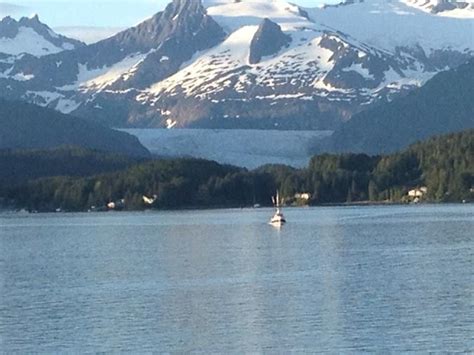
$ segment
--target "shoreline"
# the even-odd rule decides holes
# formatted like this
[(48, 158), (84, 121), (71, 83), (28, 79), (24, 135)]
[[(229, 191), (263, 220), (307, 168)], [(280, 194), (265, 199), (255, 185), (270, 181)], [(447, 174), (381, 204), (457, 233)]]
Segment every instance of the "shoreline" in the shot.
[[(257, 207), (249, 206), (226, 206), (198, 207), (194, 206), (185, 208), (175, 209), (158, 209), (128, 210), (124, 209), (120, 210), (70, 211), (43, 211), (20, 209), (11, 209), (3, 207), (0, 207), (0, 214), (11, 213), (28, 215), (33, 214), (85, 214), (126, 213), (137, 213), (160, 212), (176, 212), (199, 211), (206, 211), (239, 210), (248, 210), (273, 209), (274, 207), (269, 205)], [(375, 201), (361, 201), (357, 202), (335, 203), (329, 203), (295, 206), (284, 206), (285, 209), (308, 208), (346, 207), (378, 207), (401, 206), (425, 206), (448, 205), (470, 205), (474, 203), (474, 201), (458, 202), (436, 202), (432, 201), (428, 202), (412, 203), (401, 202)]]

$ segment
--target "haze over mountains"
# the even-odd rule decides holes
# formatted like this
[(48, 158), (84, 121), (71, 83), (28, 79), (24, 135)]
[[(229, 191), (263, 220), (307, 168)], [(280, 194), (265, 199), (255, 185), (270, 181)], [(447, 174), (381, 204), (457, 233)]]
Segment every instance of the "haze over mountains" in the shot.
[(14, 20), (2, 20), (0, 31), (0, 96), (9, 99), (19, 99), (117, 127), (190, 127), (308, 129), (336, 129), (358, 112), (400, 96), (423, 84), (437, 73), (464, 63), (474, 54), (474, 11), (472, 2), (400, 0), (385, 1), (381, 0), (349, 1), (341, 5), (312, 9), (304, 9), (282, 0), (174, 0), (166, 9), (140, 24), (110, 38), (88, 46), (56, 35), (47, 27), (28, 26), (29, 22), (40, 23), (37, 18), (19, 20), (15, 36), (10, 29)]

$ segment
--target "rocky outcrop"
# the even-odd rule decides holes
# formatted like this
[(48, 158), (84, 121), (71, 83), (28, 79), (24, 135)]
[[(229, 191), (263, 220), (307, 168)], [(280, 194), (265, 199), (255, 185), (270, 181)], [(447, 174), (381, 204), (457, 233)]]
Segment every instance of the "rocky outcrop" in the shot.
[(251, 42), (249, 60), (250, 64), (254, 64), (259, 63), (262, 57), (273, 55), (277, 53), (291, 42), (291, 37), (283, 33), (281, 27), (268, 19), (264, 19), (254, 36)]

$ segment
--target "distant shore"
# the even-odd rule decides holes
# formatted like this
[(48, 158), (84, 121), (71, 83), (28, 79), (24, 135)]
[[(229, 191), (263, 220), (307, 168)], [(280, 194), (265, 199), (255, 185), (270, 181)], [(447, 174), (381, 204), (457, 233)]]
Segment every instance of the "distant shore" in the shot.
[[(22, 213), (29, 214), (80, 213), (120, 213), (135, 212), (133, 213), (160, 212), (198, 211), (215, 210), (229, 210), (270, 209), (274, 208), (270, 205), (257, 207), (251, 206), (220, 206), (204, 207), (194, 206), (172, 209), (145, 209), (129, 210), (125, 209), (117, 210), (112, 209), (104, 210), (82, 210), (76, 211), (54, 210), (32, 210), (11, 208), (11, 207), (0, 206), (0, 213)], [(455, 205), (472, 204), (474, 201), (450, 202), (442, 202), (430, 201), (415, 203), (400, 202), (380, 201), (359, 201), (357, 202), (333, 203), (326, 203), (306, 205), (292, 205), (284, 206), (285, 209), (306, 208), (343, 207), (398, 206), (405, 206), (448, 205)]]

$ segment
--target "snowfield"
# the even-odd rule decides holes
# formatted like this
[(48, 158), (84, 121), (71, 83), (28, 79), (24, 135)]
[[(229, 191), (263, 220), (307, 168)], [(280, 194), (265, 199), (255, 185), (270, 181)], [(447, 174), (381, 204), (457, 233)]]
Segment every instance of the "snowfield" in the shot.
[(71, 44), (65, 44), (63, 48), (58, 47), (50, 42), (30, 28), (21, 27), (15, 38), (0, 38), (0, 52), (3, 53), (13, 55), (19, 55), (24, 53), (28, 53), (32, 55), (39, 56), (62, 52), (60, 51), (75, 49)]
[(240, 2), (228, 1), (203, 0), (203, 4), (207, 9), (207, 13), (215, 19), (223, 28), (229, 32), (233, 32), (244, 26), (258, 26), (261, 22), (263, 18), (267, 18), (279, 24), (285, 29), (306, 26), (310, 25), (310, 21), (302, 16), (297, 6), (283, 0), (273, 0), (269, 1), (255, 0), (248, 0)]
[(144, 146), (154, 154), (165, 157), (191, 157), (217, 161), (223, 164), (229, 164), (253, 169), (266, 164), (283, 164), (295, 167), (303, 167), (307, 165), (312, 155), (310, 149), (316, 141), (331, 135), (332, 131), (287, 131), (265, 130), (218, 130), (196, 129), (177, 129), (173, 130), (159, 129), (129, 129), (124, 131), (137, 137)]
[[(284, 0), (248, 0), (237, 2), (230, 0), (202, 0), (208, 14), (228, 32), (227, 39), (212, 49), (200, 53), (182, 66), (180, 71), (140, 92), (135, 99), (143, 105), (150, 105), (160, 110), (171, 110), (162, 99), (179, 95), (212, 101), (217, 104), (230, 100), (246, 102), (250, 99), (287, 99), (291, 96), (303, 100), (314, 100), (314, 96), (327, 97), (328, 101), (351, 101), (356, 94), (361, 101), (361, 105), (370, 104), (385, 92), (396, 92), (423, 85), (438, 72), (449, 68), (433, 69), (418, 59), (439, 55), (439, 52), (456, 50), (460, 53), (471, 53), (474, 48), (474, 22), (468, 18), (474, 15), (471, 7), (461, 10), (465, 19), (461, 20), (457, 12), (449, 11), (440, 16), (427, 12), (427, 0), (367, 0), (347, 5), (329, 6), (302, 9)], [(292, 39), (291, 43), (274, 55), (264, 58), (255, 65), (249, 63), (250, 44), (263, 18), (268, 18), (281, 26), (282, 31)], [(334, 78), (332, 72), (340, 67), (340, 73), (365, 80), (366, 84), (361, 90), (337, 82), (331, 83)], [(342, 48), (353, 48), (358, 51), (359, 61), (350, 63), (350, 59), (338, 60)], [(384, 57), (385, 72), (383, 77), (374, 75), (370, 64)], [(247, 97), (246, 92), (260, 92), (271, 91), (265, 96)], [(420, 51), (424, 53), (416, 60), (413, 54)], [(328, 47), (327, 41), (333, 41), (332, 48)], [(346, 67), (341, 66), (341, 62), (348, 63)], [(339, 49), (333, 48), (337, 42)], [(429, 0), (433, 4), (438, 0)]]
[[(324, 26), (336, 29), (378, 49), (394, 53), (397, 47), (412, 46), (421, 46), (427, 55), (437, 49), (448, 48), (463, 51), (467, 49), (472, 49), (474, 42), (474, 29), (473, 25), (474, 11), (469, 8), (458, 11), (448, 11), (439, 15), (435, 15), (426, 11), (426, 6), (419, 6), (430, 2), (423, 0), (400, 0), (396, 1), (380, 0), (368, 0), (352, 5), (305, 9), (312, 20)], [(464, 17), (464, 21), (459, 19)]]

